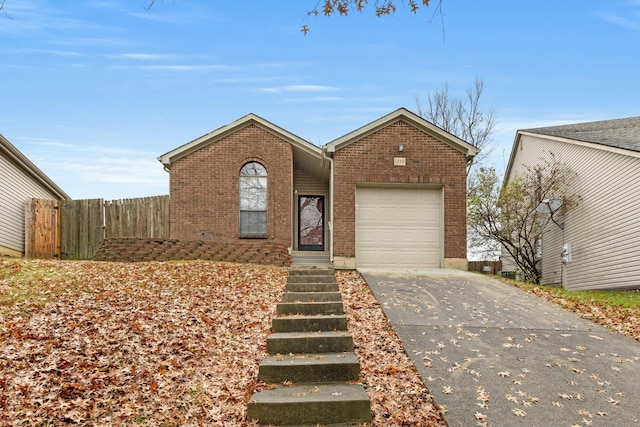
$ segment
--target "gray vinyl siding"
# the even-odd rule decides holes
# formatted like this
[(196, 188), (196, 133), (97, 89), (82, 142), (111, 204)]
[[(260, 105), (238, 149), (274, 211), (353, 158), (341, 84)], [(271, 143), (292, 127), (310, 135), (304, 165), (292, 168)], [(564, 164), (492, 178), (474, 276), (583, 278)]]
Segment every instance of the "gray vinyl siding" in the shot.
[[(522, 135), (521, 142), (514, 158), (512, 174), (522, 170), (522, 163), (536, 164), (540, 157), (552, 152), (557, 159), (570, 165), (578, 175), (573, 188), (581, 198), (578, 205), (566, 214), (564, 232), (552, 223), (548, 226), (543, 236), (542, 284), (562, 283), (564, 274), (564, 286), (568, 289), (640, 288), (640, 154), (631, 152), (627, 156), (620, 150), (613, 150), (600, 146)], [(573, 261), (563, 266), (560, 258), (563, 242), (571, 242)]]
[(25, 233), (25, 216), (26, 202), (31, 198), (39, 198), (53, 200), (57, 199), (54, 195), (40, 186), (34, 178), (0, 152), (0, 246), (16, 251), (24, 253)]
[(515, 262), (514, 262), (512, 257), (508, 255), (508, 253), (503, 249), (505, 248), (501, 248), (502, 250), (502, 255), (501, 259), (502, 263), (502, 271), (507, 272), (511, 272), (515, 271), (519, 268)]

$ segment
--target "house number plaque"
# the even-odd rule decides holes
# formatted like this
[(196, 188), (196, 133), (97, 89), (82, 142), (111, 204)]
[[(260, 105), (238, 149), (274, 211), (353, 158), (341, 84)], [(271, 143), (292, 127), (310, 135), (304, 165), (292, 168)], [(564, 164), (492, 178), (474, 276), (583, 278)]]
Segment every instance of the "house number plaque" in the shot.
[(406, 158), (404, 157), (394, 157), (394, 166), (406, 166)]

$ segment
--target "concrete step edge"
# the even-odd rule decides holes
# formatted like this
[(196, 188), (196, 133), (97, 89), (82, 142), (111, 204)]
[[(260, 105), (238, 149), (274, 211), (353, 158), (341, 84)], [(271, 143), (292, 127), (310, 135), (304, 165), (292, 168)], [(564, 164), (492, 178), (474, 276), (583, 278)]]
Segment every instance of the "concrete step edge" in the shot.
[(267, 352), (272, 355), (278, 354), (301, 353), (328, 353), (353, 352), (354, 348), (352, 335), (345, 331), (335, 332), (324, 331), (326, 332), (278, 332), (270, 334), (267, 338)]
[(338, 302), (342, 301), (342, 297), (341, 293), (337, 291), (333, 292), (315, 292), (284, 292), (282, 296), (282, 302)]
[(334, 275), (289, 275), (287, 278), (287, 283), (308, 283), (306, 282), (315, 283), (338, 283)]
[(343, 353), (303, 354), (273, 355), (264, 359), (259, 367), (259, 380), (269, 383), (282, 383), (288, 381), (295, 384), (357, 381), (360, 376), (360, 364), (354, 353), (344, 352)]
[(339, 292), (339, 285), (336, 283), (287, 283), (285, 286), (285, 292)]
[(288, 332), (308, 332), (331, 331), (346, 331), (348, 326), (346, 314), (340, 315), (295, 315), (279, 316), (272, 319), (272, 331), (285, 333)]
[(276, 305), (276, 315), (301, 314), (320, 314), (327, 315), (334, 314), (339, 315), (344, 314), (344, 304), (340, 301), (335, 301), (331, 302), (283, 302)]
[(298, 267), (300, 268), (292, 267), (289, 271), (289, 275), (292, 276), (334, 276), (335, 272), (333, 268), (315, 268), (304, 266), (306, 267)]
[(255, 419), (261, 424), (286, 425), (301, 425), (351, 423), (371, 423), (370, 400), (361, 384), (337, 383), (318, 383), (283, 387), (260, 391), (254, 394), (247, 405), (247, 419), (250, 421)]

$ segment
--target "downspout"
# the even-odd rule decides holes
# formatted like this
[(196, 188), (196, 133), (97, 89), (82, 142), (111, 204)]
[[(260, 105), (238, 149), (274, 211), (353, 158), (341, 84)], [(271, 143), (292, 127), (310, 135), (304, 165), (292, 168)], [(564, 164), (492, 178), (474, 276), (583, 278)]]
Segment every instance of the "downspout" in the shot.
[(327, 155), (327, 151), (326, 147), (323, 147), (322, 152), (322, 162), (324, 167), (325, 160), (329, 162), (330, 174), (329, 180), (330, 178), (329, 197), (330, 201), (329, 206), (330, 206), (329, 213), (329, 219), (328, 223), (329, 227), (329, 242), (330, 240), (329, 249), (330, 262), (333, 266), (334, 260), (334, 249), (333, 245), (334, 241), (333, 220), (334, 206), (334, 170), (333, 159)]

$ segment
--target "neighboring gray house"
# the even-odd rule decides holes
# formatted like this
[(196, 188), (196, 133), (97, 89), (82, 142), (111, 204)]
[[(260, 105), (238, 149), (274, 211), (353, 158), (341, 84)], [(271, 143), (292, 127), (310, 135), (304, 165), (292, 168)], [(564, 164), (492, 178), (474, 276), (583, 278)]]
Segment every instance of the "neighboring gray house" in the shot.
[(27, 201), (31, 198), (54, 200), (71, 199), (68, 195), (63, 191), (6, 139), (0, 133), (0, 255), (23, 256), (25, 247), (25, 213)]
[[(628, 118), (523, 130), (517, 132), (508, 166), (505, 173), (505, 184), (523, 171), (523, 165), (534, 165), (552, 153), (555, 159), (570, 166), (577, 175), (572, 189), (581, 199), (576, 207), (569, 210), (563, 218), (564, 230), (550, 222), (542, 237), (541, 258), (542, 284), (562, 284), (566, 289), (577, 290), (640, 288), (640, 117)], [(562, 258), (563, 249), (569, 249), (570, 260)]]

